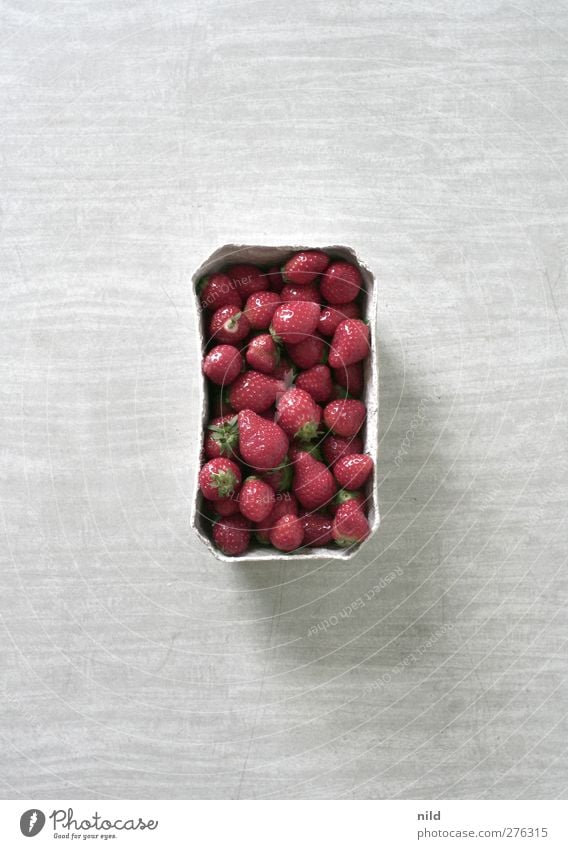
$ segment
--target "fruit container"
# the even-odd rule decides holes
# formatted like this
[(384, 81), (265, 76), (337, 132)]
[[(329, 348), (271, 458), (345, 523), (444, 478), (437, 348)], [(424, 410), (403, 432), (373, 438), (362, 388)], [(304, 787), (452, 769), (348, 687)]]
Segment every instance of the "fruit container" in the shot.
[(315, 548), (305, 547), (288, 553), (254, 542), (246, 553), (238, 556), (227, 556), (216, 547), (209, 535), (210, 522), (204, 512), (203, 497), (199, 489), (198, 476), (203, 460), (203, 436), (208, 422), (214, 415), (210, 408), (205, 377), (201, 379), (199, 403), (202, 426), (194, 447), (195, 488), (190, 521), (192, 529), (205, 547), (216, 559), (231, 563), (243, 563), (261, 561), (280, 561), (291, 558), (304, 561), (347, 560), (355, 556), (373, 537), (380, 524), (377, 481), (378, 425), (379, 404), (378, 391), (378, 359), (376, 325), (377, 293), (373, 274), (359, 258), (352, 248), (345, 246), (261, 246), (228, 244), (214, 251), (193, 274), (191, 283), (198, 320), (200, 351), (202, 355), (208, 338), (205, 315), (197, 289), (197, 284), (204, 276), (221, 271), (227, 266), (239, 263), (249, 263), (264, 268), (282, 264), (295, 252), (319, 249), (336, 259), (342, 259), (357, 266), (362, 275), (364, 290), (361, 300), (362, 317), (370, 327), (370, 353), (364, 365), (365, 389), (361, 399), (367, 406), (367, 416), (363, 431), (364, 452), (373, 458), (375, 469), (365, 488), (368, 508), (369, 536), (363, 542), (344, 549), (332, 544)]

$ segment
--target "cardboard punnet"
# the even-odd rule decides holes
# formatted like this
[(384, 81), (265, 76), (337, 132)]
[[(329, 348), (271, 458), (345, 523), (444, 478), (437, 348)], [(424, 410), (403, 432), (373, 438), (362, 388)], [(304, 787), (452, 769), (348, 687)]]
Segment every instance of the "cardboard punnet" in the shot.
[[(373, 275), (351, 247), (343, 246), (280, 246), (276, 247), (228, 244), (216, 250), (192, 275), (192, 290), (194, 294), (195, 308), (199, 316), (200, 350), (204, 350), (207, 334), (202, 306), (197, 290), (197, 282), (206, 275), (223, 270), (227, 266), (239, 263), (249, 263), (263, 267), (280, 266), (294, 253), (304, 250), (320, 249), (334, 257), (343, 259), (357, 265), (361, 272), (365, 289), (362, 301), (362, 316), (370, 325), (371, 352), (365, 365), (365, 392), (362, 399), (367, 405), (367, 417), (364, 432), (364, 451), (372, 456), (376, 467), (378, 458), (378, 417), (379, 411), (377, 343), (376, 325), (377, 293)], [(366, 541), (347, 550), (332, 545), (315, 548), (306, 547), (288, 554), (253, 542), (250, 549), (243, 555), (233, 557), (227, 556), (217, 549), (208, 535), (208, 521), (202, 510), (203, 498), (199, 490), (198, 473), (203, 461), (202, 448), (204, 430), (210, 418), (208, 408), (208, 395), (203, 377), (199, 402), (201, 411), (202, 431), (195, 449), (195, 489), (191, 517), (191, 527), (209, 552), (217, 559), (232, 563), (242, 563), (260, 561), (280, 561), (292, 558), (309, 561), (325, 559), (349, 559), (368, 543), (380, 525), (376, 468), (367, 488), (368, 516), (371, 532)]]

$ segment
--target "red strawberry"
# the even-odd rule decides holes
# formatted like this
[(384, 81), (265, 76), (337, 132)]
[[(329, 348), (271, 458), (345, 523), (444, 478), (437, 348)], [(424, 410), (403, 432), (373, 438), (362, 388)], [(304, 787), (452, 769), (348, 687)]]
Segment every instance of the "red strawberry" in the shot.
[(363, 446), (362, 439), (358, 436), (346, 438), (331, 434), (322, 441), (322, 452), (326, 462), (330, 466), (346, 455), (357, 453), (361, 453)]
[(289, 490), (292, 483), (292, 464), (286, 456), (281, 463), (273, 469), (261, 474), (261, 478), (271, 485), (277, 492), (283, 492)]
[(274, 292), (266, 291), (252, 293), (248, 298), (246, 302), (244, 311), (252, 328), (257, 329), (264, 329), (268, 328), (272, 320), (273, 315), (276, 308), (281, 302), (280, 296)]
[(249, 409), (244, 409), (238, 414), (239, 437), (239, 452), (242, 459), (253, 468), (267, 471), (272, 470), (280, 464), (286, 455), (289, 443), (286, 435), (279, 425), (267, 421)]
[(222, 518), (216, 522), (213, 527), (213, 540), (217, 546), (224, 554), (232, 556), (237, 556), (245, 553), (249, 546), (250, 542), (250, 523), (243, 515), (234, 515), (226, 518)]
[(366, 358), (370, 351), (369, 336), (369, 326), (359, 319), (347, 319), (339, 324), (334, 334), (329, 354), (329, 365), (333, 368), (338, 368), (356, 363)]
[(308, 284), (312, 281), (328, 267), (329, 263), (329, 259), (327, 255), (321, 251), (317, 250), (311, 250), (298, 253), (293, 256), (287, 261), (282, 270), (282, 274), (285, 280), (290, 283), (301, 284)]
[(308, 452), (300, 450), (295, 453), (293, 490), (303, 507), (310, 511), (321, 508), (330, 502), (336, 491), (336, 485), (332, 474), (325, 464), (311, 456)]
[(284, 342), (290, 344), (296, 344), (313, 333), (317, 325), (320, 312), (319, 305), (311, 302), (300, 301), (283, 303), (276, 308), (271, 327), (271, 331)]
[(288, 552), (300, 547), (302, 543), (304, 532), (301, 520), (295, 516), (288, 514), (278, 519), (268, 535), (271, 544), (280, 550)]
[(198, 291), (202, 308), (207, 309), (216, 310), (223, 306), (233, 305), (240, 308), (242, 305), (242, 298), (230, 279), (226, 274), (216, 273), (202, 279), (198, 285)]
[(283, 383), (270, 376), (250, 369), (239, 376), (228, 389), (228, 399), (232, 408), (237, 411), (248, 409), (258, 413), (263, 412), (275, 403), (278, 393), (282, 389)]
[(279, 293), (283, 289), (284, 283), (280, 270), (279, 266), (271, 266), (266, 273), (266, 275), (269, 281), (269, 288), (273, 291)]
[(320, 291), (323, 296), (329, 303), (336, 304), (344, 304), (354, 300), (362, 289), (362, 280), (360, 272), (355, 266), (343, 261), (338, 261), (330, 264), (323, 275), (320, 282)]
[(290, 357), (297, 366), (303, 369), (308, 369), (317, 364), (325, 361), (327, 352), (327, 346), (323, 339), (319, 335), (315, 334), (305, 338), (304, 340), (294, 345), (288, 345), (287, 350)]
[(227, 385), (233, 382), (241, 371), (243, 367), (243, 359), (238, 349), (231, 345), (222, 344), (215, 347), (205, 356), (202, 368), (203, 372), (209, 380), (218, 385)]
[(295, 383), (296, 387), (308, 392), (317, 403), (325, 403), (331, 398), (332, 392), (332, 387), (331, 374), (327, 365), (320, 364), (313, 367), (299, 374)]
[(280, 518), (285, 515), (291, 515), (296, 516), (298, 512), (298, 504), (294, 495), (290, 493), (284, 493), (276, 497), (273, 509), (267, 518), (262, 522), (256, 524), (256, 537), (258, 541), (264, 544), (269, 544), (269, 539), (268, 534)]
[(273, 373), (277, 367), (280, 359), (279, 348), (270, 334), (266, 333), (253, 337), (250, 341), (247, 348), (246, 355), (247, 364), (258, 371), (267, 374)]
[(312, 513), (304, 511), (300, 516), (304, 531), (304, 538), (303, 543), (311, 547), (324, 545), (332, 540), (332, 520), (330, 517), (320, 513)]
[(347, 366), (333, 369), (333, 375), (337, 384), (344, 389), (350, 396), (359, 397), (364, 389), (364, 385), (363, 368), (362, 363), (358, 362)]
[(362, 426), (366, 416), (366, 410), (365, 406), (361, 401), (354, 399), (346, 399), (344, 400), (335, 400), (328, 403), (324, 409), (324, 421), (327, 426), (335, 435), (346, 437), (355, 436)]
[(342, 547), (347, 547), (362, 541), (369, 535), (370, 531), (368, 522), (363, 512), (360, 507), (355, 501), (351, 500), (341, 505), (336, 512), (332, 528), (332, 535), (337, 544)]
[(352, 454), (343, 458), (336, 463), (333, 468), (333, 473), (338, 484), (343, 488), (358, 489), (364, 485), (373, 470), (373, 461), (371, 457), (365, 454)]
[(233, 455), (238, 443), (237, 417), (233, 414), (223, 416), (213, 419), (208, 426), (206, 433), (204, 447), (205, 456), (209, 459), (223, 456), (230, 457)]
[(365, 495), (362, 491), (355, 491), (343, 489), (339, 490), (329, 506), (330, 511), (334, 516), (341, 505), (353, 500), (361, 509), (365, 514), (366, 510), (367, 499)]
[(214, 502), (206, 500), (204, 505), (213, 513), (225, 517), (239, 513), (239, 505), (237, 497), (229, 497), (224, 499), (219, 499)]
[(226, 273), (231, 280), (233, 284), (244, 299), (255, 292), (267, 290), (269, 286), (269, 281), (267, 276), (257, 267), (249, 264), (237, 264), (227, 269)]
[(286, 284), (281, 291), (281, 302), (310, 301), (319, 304), (322, 302), (316, 282), (306, 285)]
[(337, 304), (333, 306), (328, 305), (323, 307), (320, 316), (318, 323), (318, 329), (323, 335), (328, 337), (332, 336), (340, 323), (346, 319), (351, 318), (360, 318), (361, 314), (360, 308), (358, 304), (354, 302), (350, 302), (346, 304)]
[(321, 418), (321, 410), (310, 395), (303, 390), (294, 387), (289, 389), (277, 400), (277, 420), (281, 427), (290, 436), (302, 440), (310, 440), (316, 436)]
[(227, 498), (237, 491), (241, 483), (241, 473), (239, 468), (236, 463), (229, 459), (223, 457), (219, 457), (207, 461), (199, 472), (199, 484), (204, 497), (212, 501)]
[(271, 512), (275, 502), (275, 496), (274, 491), (270, 485), (256, 476), (250, 476), (244, 481), (239, 494), (239, 507), (242, 514), (247, 518), (255, 522), (261, 522), (268, 517)]
[(241, 341), (247, 336), (250, 331), (250, 325), (246, 317), (237, 306), (226, 306), (218, 309), (213, 315), (210, 323), (209, 330), (210, 336), (220, 343), (235, 344)]

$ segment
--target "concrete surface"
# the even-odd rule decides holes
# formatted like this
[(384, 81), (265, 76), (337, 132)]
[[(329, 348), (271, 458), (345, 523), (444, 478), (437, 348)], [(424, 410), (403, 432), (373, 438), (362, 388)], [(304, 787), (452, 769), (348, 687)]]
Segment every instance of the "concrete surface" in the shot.
[[(0, 6), (1, 138), (2, 585), (2, 794), (9, 798), (330, 798), (553, 798), (567, 790), (566, 439), (568, 11), (567, 2), (313, 2), (114, 2), (30, 0)], [(307, 569), (296, 562), (234, 569), (205, 556), (188, 528), (193, 460), (198, 427), (196, 335), (187, 278), (214, 247), (227, 243), (345, 243), (355, 246), (380, 281), (382, 530), (366, 556)]]

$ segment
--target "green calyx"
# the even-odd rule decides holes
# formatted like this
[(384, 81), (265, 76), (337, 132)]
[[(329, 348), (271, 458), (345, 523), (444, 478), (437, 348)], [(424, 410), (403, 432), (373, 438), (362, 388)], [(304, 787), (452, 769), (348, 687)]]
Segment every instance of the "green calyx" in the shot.
[(236, 478), (233, 472), (229, 470), (221, 470), (221, 471), (211, 473), (211, 483), (217, 490), (218, 495), (220, 498), (224, 498), (228, 497), (234, 493), (236, 485)]
[(230, 332), (237, 328), (239, 321), (243, 315), (243, 312), (240, 311), (231, 317), (225, 322), (225, 326), (226, 330)]
[(338, 491), (333, 500), (333, 504), (338, 507), (345, 503), (358, 497), (358, 492), (342, 489)]
[(335, 398), (339, 400), (357, 399), (348, 392), (346, 388), (341, 386), (337, 384), (334, 385)]
[(317, 435), (318, 431), (318, 426), (314, 421), (310, 421), (302, 425), (295, 434), (294, 437), (299, 440), (303, 442), (307, 442), (314, 439)]
[(270, 325), (269, 329), (269, 333), (273, 340), (276, 345), (281, 347), (283, 343), (281, 337), (278, 336), (271, 325)]
[(335, 541), (338, 546), (342, 548), (347, 548), (357, 543), (359, 541), (354, 538), (343, 537)]
[(209, 281), (209, 277), (205, 276), (200, 280), (196, 283), (196, 291), (200, 296), (207, 285)]
[(209, 429), (212, 433), (213, 438), (218, 445), (222, 456), (230, 457), (234, 452), (238, 443), (238, 420), (236, 415), (230, 420), (217, 425), (209, 425)]
[(307, 453), (316, 460), (322, 461), (322, 455), (320, 450), (318, 446), (308, 442), (301, 441), (298, 447), (303, 452)]

